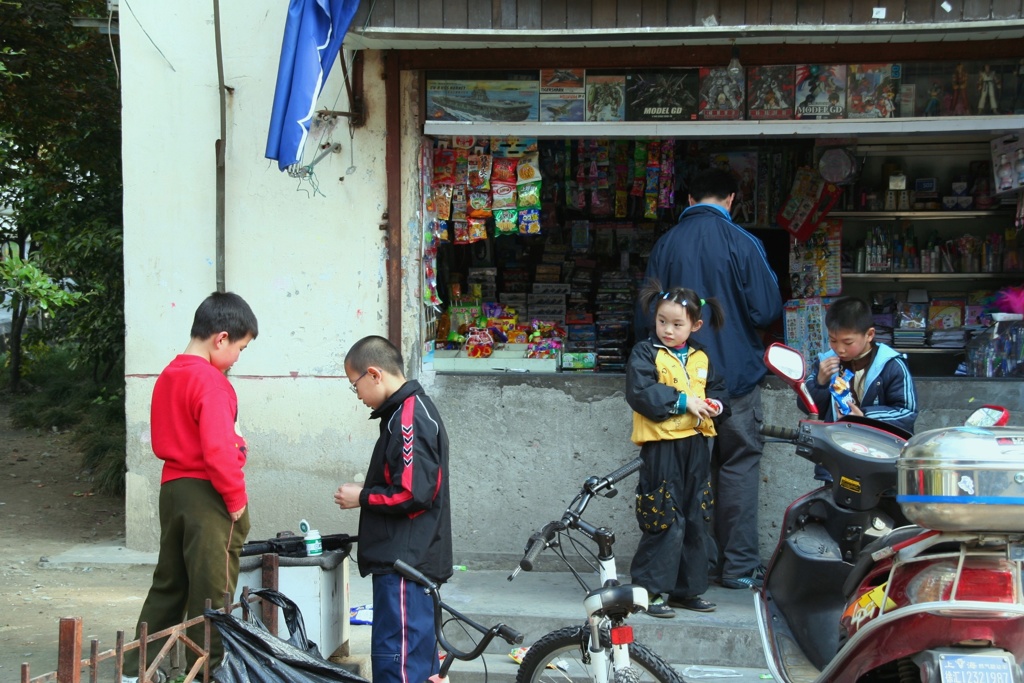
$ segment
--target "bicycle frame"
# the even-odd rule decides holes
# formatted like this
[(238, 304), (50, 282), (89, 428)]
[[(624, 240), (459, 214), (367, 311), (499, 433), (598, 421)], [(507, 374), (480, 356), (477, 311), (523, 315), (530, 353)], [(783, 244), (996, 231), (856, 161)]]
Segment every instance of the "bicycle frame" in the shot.
[[(586, 480), (581, 491), (567, 509), (561, 519), (547, 524), (538, 533), (532, 534), (523, 559), (507, 580), (512, 581), (520, 571), (531, 571), (535, 560), (543, 549), (559, 547), (558, 535), (575, 529), (594, 542), (597, 547), (597, 568), (601, 587), (591, 590), (562, 552), (556, 552), (582, 586), (589, 591), (583, 600), (590, 634), (588, 651), (596, 683), (611, 683), (607, 677), (609, 657), (617, 679), (618, 673), (631, 667), (629, 645), (634, 642), (632, 628), (625, 623), (628, 615), (647, 610), (648, 596), (645, 587), (619, 583), (613, 546), (615, 539), (614, 534), (609, 528), (596, 526), (582, 519), (583, 513), (593, 498), (599, 495), (610, 498), (616, 495), (615, 483), (640, 469), (643, 461), (638, 458), (603, 478), (591, 477)], [(605, 625), (609, 628), (611, 646), (607, 648), (602, 646), (601, 630)]]

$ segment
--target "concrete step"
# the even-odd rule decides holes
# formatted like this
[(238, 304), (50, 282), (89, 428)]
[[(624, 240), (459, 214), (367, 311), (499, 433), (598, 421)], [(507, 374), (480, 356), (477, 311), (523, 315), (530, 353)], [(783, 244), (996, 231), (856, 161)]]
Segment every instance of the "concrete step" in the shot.
[[(754, 594), (746, 590), (732, 590), (713, 585), (703, 597), (717, 604), (716, 612), (700, 613), (678, 609), (674, 618), (668, 619), (639, 614), (629, 620), (637, 640), (680, 669), (693, 665), (742, 671), (738, 677), (694, 673), (686, 678), (742, 677), (747, 674), (755, 678), (766, 672), (753, 607)], [(457, 572), (442, 588), (442, 598), (450, 606), (486, 626), (501, 622), (523, 632), (526, 646), (553, 630), (583, 622), (585, 617), (582, 602), (585, 592), (569, 572), (544, 572), (522, 573), (512, 582), (507, 581), (508, 572), (470, 569)], [(512, 647), (501, 641), (490, 644), (486, 660), (489, 672), (511, 670), (513, 680), (517, 665), (507, 656)], [(350, 582), (350, 605), (370, 604), (372, 600), (371, 581), (353, 572)], [(353, 656), (368, 655), (370, 626), (352, 626), (350, 649)], [(458, 662), (452, 671), (469, 670), (483, 673), (482, 664)], [(583, 577), (591, 585), (597, 585), (596, 576)], [(454, 635), (448, 635), (460, 647), (466, 646)], [(445, 634), (456, 633), (450, 625)], [(504, 680), (489, 676), (487, 680)]]

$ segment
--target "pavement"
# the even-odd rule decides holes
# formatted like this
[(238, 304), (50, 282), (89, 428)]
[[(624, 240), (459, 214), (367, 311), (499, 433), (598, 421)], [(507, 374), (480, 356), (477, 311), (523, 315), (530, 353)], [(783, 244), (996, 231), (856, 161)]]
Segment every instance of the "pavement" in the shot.
[[(717, 604), (716, 612), (699, 613), (676, 608), (676, 618), (666, 619), (639, 614), (629, 619), (637, 639), (674, 666), (688, 682), (709, 679), (724, 679), (741, 683), (760, 683), (771, 679), (761, 649), (754, 612), (754, 594), (747, 590), (732, 590), (713, 585), (703, 597)], [(510, 583), (508, 571), (474, 570), (472, 566), (456, 571), (451, 580), (442, 587), (442, 599), (453, 608), (486, 626), (502, 622), (524, 633), (526, 646), (554, 629), (583, 622), (585, 615), (582, 604), (585, 592), (569, 571), (521, 573)], [(480, 662), (457, 662), (451, 669), (452, 682), (469, 681), (514, 682), (518, 666), (509, 655), (513, 647), (500, 640), (493, 642)], [(49, 559), (50, 565), (155, 564), (156, 554), (129, 550), (116, 544), (79, 545)], [(368, 679), (370, 625), (351, 625), (348, 656), (343, 658)], [(359, 577), (357, 569), (350, 568), (349, 606), (369, 605), (372, 601), (371, 579)], [(597, 584), (595, 573), (582, 577), (592, 586)]]

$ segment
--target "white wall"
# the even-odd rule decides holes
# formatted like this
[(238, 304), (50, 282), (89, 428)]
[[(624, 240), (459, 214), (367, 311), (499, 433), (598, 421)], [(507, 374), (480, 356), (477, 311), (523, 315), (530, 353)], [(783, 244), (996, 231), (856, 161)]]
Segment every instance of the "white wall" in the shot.
[[(240, 422), (250, 447), (247, 474), (253, 523), (250, 539), (265, 538), (285, 529), (297, 530), (300, 517), (326, 532), (355, 532), (356, 513), (337, 510), (331, 496), (339, 483), (361, 477), (378, 426), (349, 390), (342, 357), (353, 342), (366, 334), (387, 334), (386, 246), (380, 224), (386, 200), (383, 68), (380, 53), (367, 53), (364, 80), (369, 123), (350, 140), (344, 119), (330, 138), (344, 148), (315, 166), (322, 196), (277, 169), (277, 163), (263, 158), (287, 4), (265, 0), (221, 0), (225, 83), (230, 87), (226, 157), (226, 286), (246, 298), (260, 321), (260, 335), (242, 355), (231, 374), (240, 401)], [(128, 442), (127, 543), (132, 548), (154, 549), (158, 538), (157, 502), (160, 466), (149, 448), (149, 410), (152, 385), (162, 368), (187, 345), (194, 308), (215, 288), (215, 142), (220, 135), (214, 29), (211, 4), (197, 0), (153, 1), (136, 2), (120, 19), (125, 198), (126, 360)], [(317, 108), (348, 109), (340, 66), (336, 62)], [(312, 135), (303, 161), (313, 160), (316, 141)], [(417, 254), (418, 243), (405, 243), (408, 254)], [(352, 162), (357, 170), (339, 182)]]

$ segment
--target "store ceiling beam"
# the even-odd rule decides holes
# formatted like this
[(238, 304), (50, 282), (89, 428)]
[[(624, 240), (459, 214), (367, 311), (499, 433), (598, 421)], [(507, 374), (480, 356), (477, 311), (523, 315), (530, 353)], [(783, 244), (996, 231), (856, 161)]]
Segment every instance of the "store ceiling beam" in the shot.
[[(812, 46), (832, 47), (847, 46), (853, 52), (866, 43), (880, 43), (893, 46), (915, 46), (928, 52), (918, 58), (927, 59), (949, 58), (946, 44), (976, 42), (979, 58), (986, 55), (980, 50), (989, 42), (1018, 41), (1024, 37), (1024, 20), (1015, 20), (913, 24), (829, 25), (685, 27), (641, 27), (629, 29), (582, 29), (554, 30), (369, 27), (350, 31), (345, 40), (345, 47), (351, 49), (394, 49), (430, 52), (452, 50), (459, 52), (469, 49), (503, 49), (542, 48), (546, 50), (605, 48), (621, 48), (649, 52), (649, 48), (702, 48), (718, 46), (724, 48), (726, 62), (730, 46), (774, 46), (800, 51)], [(1017, 43), (1011, 56), (1019, 56), (1021, 45)], [(540, 52), (535, 57), (546, 60), (548, 52)], [(863, 51), (853, 61), (864, 61)]]
[[(732, 44), (699, 45), (694, 42), (685, 45), (665, 46), (655, 50), (645, 47), (618, 47), (614, 49), (568, 48), (521, 49), (503, 46), (484, 49), (398, 49), (401, 69), (471, 69), (491, 70), (498, 69), (573, 68), (646, 68), (695, 67), (729, 63)], [(1011, 59), (1019, 59), (1022, 53), (1021, 35), (1013, 38), (991, 35), (987, 41), (941, 42), (894, 42), (871, 44), (871, 62), (887, 62)], [(745, 66), (809, 63), (863, 63), (866, 58), (864, 44), (832, 43), (770, 43), (744, 46), (738, 40), (740, 59)], [(1017, 28), (1019, 32), (1024, 36), (1024, 28)]]

